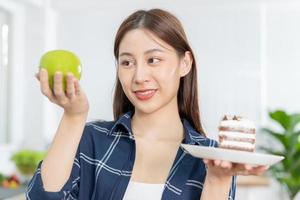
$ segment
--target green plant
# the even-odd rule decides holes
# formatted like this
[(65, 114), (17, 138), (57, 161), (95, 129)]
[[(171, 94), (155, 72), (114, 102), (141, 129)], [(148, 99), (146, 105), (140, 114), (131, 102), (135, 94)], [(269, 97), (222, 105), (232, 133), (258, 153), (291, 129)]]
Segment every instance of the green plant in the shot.
[(284, 156), (285, 158), (282, 162), (278, 164), (271, 167), (270, 171), (273, 176), (280, 184), (286, 188), (290, 198), (293, 199), (300, 190), (300, 130), (297, 130), (297, 126), (300, 122), (300, 113), (292, 114), (288, 114), (281, 110), (277, 110), (273, 112), (269, 112), (269, 117), (283, 128), (281, 131), (277, 131), (267, 128), (263, 128), (263, 131), (269, 134), (281, 147), (280, 149), (274, 149), (274, 147), (262, 148), (264, 150), (269, 153), (277, 155)]
[(11, 159), (13, 160), (16, 165), (19, 171), (24, 175), (29, 175), (33, 174), (36, 169), (39, 162), (44, 158), (45, 154), (44, 152), (35, 151), (31, 150), (20, 150), (13, 155)]
[(0, 173), (0, 187), (5, 179), (5, 176), (4, 175)]

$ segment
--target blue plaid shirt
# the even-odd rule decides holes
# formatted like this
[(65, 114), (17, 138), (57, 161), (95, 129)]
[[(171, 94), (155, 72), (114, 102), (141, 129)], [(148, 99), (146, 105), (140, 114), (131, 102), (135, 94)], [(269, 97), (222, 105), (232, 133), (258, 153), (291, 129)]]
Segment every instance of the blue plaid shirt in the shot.
[[(40, 163), (35, 173), (28, 186), (26, 195), (26, 199), (30, 200), (53, 200), (70, 199), (93, 200), (121, 200), (124, 195), (131, 176), (135, 158), (135, 142), (131, 127), (131, 122), (132, 112), (128, 112), (122, 116), (116, 121), (108, 122), (99, 121), (87, 123), (84, 130), (77, 152), (70, 177), (60, 191), (56, 192), (48, 192), (44, 190), (41, 175)], [(205, 165), (201, 159), (193, 157), (180, 147), (166, 181), (162, 197), (163, 200), (199, 200), (201, 195), (206, 174), (206, 169)], [(185, 130), (185, 138), (181, 143), (196, 145), (213, 146), (217, 146), (217, 142), (201, 135), (193, 128), (187, 120), (181, 119)], [(229, 192), (229, 200), (234, 199), (236, 186), (235, 177), (233, 177), (232, 185)]]

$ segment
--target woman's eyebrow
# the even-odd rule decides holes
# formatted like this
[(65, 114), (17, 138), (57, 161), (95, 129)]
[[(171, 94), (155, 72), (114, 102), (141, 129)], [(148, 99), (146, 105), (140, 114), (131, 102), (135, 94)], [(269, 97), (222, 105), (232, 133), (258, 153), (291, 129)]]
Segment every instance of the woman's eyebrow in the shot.
[(121, 52), (123, 53), (119, 54), (119, 57), (124, 56), (132, 56), (132, 54), (128, 52)]
[[(144, 52), (144, 54), (149, 54), (155, 52), (166, 52), (164, 50), (155, 48), (154, 49), (150, 49)], [(131, 56), (132, 58), (133, 54), (128, 52), (123, 52), (121, 53), (120, 53), (119, 57), (124, 56)]]
[(144, 54), (147, 54), (155, 52), (164, 52), (164, 50), (155, 48), (154, 49), (150, 49), (144, 52)]

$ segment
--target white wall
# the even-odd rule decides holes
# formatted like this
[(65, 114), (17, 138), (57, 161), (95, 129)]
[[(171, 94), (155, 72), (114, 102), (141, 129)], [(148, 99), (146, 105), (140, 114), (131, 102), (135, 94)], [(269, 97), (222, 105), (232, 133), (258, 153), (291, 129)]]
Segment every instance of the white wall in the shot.
[(224, 113), (245, 115), (259, 123), (260, 119), (261, 100), (260, 91), (260, 70), (261, 66), (260, 51), (260, 8), (258, 3), (233, 3), (225, 4), (207, 3), (203, 5), (200, 3), (193, 5), (181, 3), (175, 4), (169, 1), (162, 3), (145, 3), (137, 6), (131, 4), (117, 7), (112, 3), (100, 4), (104, 6), (91, 9), (87, 13), (84, 6), (80, 10), (72, 9), (65, 5), (59, 8), (58, 15), (58, 48), (66, 48), (77, 52), (84, 64), (84, 74), (81, 82), (87, 91), (91, 104), (90, 118), (112, 119), (112, 92), (115, 75), (114, 60), (112, 51), (114, 35), (122, 19), (136, 9), (158, 7), (167, 9), (176, 14), (181, 20), (189, 37), (190, 42), (196, 54), (199, 70), (199, 78), (202, 118), (207, 131), (212, 137), (216, 137), (216, 128), (219, 120)]
[(300, 19), (300, 2), (298, 1), (290, 4), (286, 4), (282, 2), (275, 3), (267, 7), (266, 25), (267, 27), (266, 32), (267, 36), (266, 41), (266, 48), (267, 80), (267, 86), (268, 98), (267, 103), (270, 108), (274, 108), (283, 107), (291, 112), (300, 111), (300, 89), (299, 85), (300, 77), (300, 25), (299, 27)]
[[(291, 88), (297, 85), (297, 64), (299, 64), (299, 47), (297, 37), (300, 28), (296, 24), (299, 17), (299, 3), (292, 1), (281, 3), (281, 1), (269, 1), (264, 3), (243, 1), (231, 1), (227, 4), (216, 1), (207, 1), (187, 3), (168, 1), (140, 2), (131, 3), (120, 1), (100, 3), (92, 0), (89, 4), (79, 0), (72, 2), (65, 0), (63, 1), (53, 1), (46, 10), (52, 10), (55, 20), (47, 20), (43, 9), (32, 6), (27, 18), (33, 24), (28, 29), (26, 42), (28, 51), (26, 56), (28, 72), (27, 81), (29, 94), (36, 96), (30, 100), (36, 106), (27, 108), (38, 114), (42, 114), (45, 121), (42, 126), (47, 128), (42, 134), (50, 141), (60, 117), (61, 110), (41, 99), (35, 80), (30, 76), (35, 73), (39, 57), (44, 51), (57, 48), (70, 49), (79, 55), (83, 63), (83, 75), (81, 83), (89, 98), (91, 106), (89, 118), (93, 119), (97, 118), (112, 119), (112, 96), (115, 77), (115, 65), (113, 55), (113, 45), (114, 35), (120, 23), (128, 14), (137, 9), (147, 9), (155, 7), (164, 8), (174, 13), (182, 21), (197, 58), (199, 77), (199, 84), (202, 120), (206, 129), (210, 136), (216, 138), (217, 126), (221, 116), (226, 113), (244, 115), (254, 120), (258, 126), (266, 123), (266, 109), (284, 108), (293, 111), (299, 111), (300, 107), (298, 103), (300, 90), (297, 86), (294, 92)], [(52, 27), (52, 34), (42, 35), (48, 26)]]

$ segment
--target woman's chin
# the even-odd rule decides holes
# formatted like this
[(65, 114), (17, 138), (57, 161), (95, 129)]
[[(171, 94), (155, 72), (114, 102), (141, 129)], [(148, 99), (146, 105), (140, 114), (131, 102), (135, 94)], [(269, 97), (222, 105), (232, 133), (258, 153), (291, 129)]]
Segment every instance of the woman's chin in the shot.
[(158, 106), (144, 105), (136, 105), (135, 108), (135, 113), (140, 115), (144, 115), (146, 114), (148, 115), (154, 113), (158, 110), (159, 110), (159, 107)]

